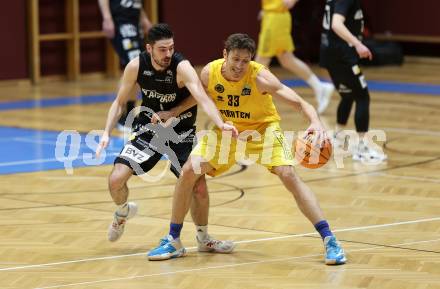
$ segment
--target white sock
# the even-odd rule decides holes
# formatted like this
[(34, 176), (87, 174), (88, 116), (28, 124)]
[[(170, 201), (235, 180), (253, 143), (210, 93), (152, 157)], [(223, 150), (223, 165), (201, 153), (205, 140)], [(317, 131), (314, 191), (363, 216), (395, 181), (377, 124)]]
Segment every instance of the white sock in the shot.
[(197, 236), (200, 241), (202, 241), (208, 238), (208, 227), (207, 225), (203, 226), (197, 226), (196, 224)]
[(319, 95), (322, 89), (322, 84), (321, 82), (315, 74), (312, 74), (307, 81), (306, 81), (308, 85), (312, 88), (315, 94), (315, 96)]
[(126, 217), (128, 214), (128, 203), (126, 202), (123, 204), (118, 206), (117, 211), (116, 209), (116, 214), (121, 217)]

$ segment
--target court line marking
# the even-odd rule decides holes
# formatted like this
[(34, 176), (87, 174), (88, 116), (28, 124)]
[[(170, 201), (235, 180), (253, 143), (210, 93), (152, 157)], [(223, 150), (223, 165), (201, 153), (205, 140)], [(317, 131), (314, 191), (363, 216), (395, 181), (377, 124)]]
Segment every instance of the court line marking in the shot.
[[(119, 255), (100, 257), (57, 262), (37, 264), (3, 268), (0, 268), (0, 272), (5, 271), (10, 271), (24, 269), (44, 267), (51, 266), (78, 263), (93, 261), (108, 260), (136, 256), (145, 255), (146, 251), (141, 253), (138, 253)], [(440, 221), (440, 217), (436, 217), (434, 218), (430, 218), (408, 221), (399, 222), (384, 224), (355, 227), (343, 229), (336, 229), (332, 232), (339, 232), (356, 231), (365, 230), (388, 227), (411, 224), (419, 223), (436, 221)], [(310, 233), (306, 233), (290, 235), (256, 239), (250, 240), (237, 241), (234, 243), (240, 244), (269, 241), (274, 240), (278, 240), (290, 238), (294, 238), (317, 235), (319, 234), (316, 232), (312, 232)], [(198, 247), (189, 247), (188, 250), (193, 250)]]
[[(70, 287), (80, 285), (89, 285), (107, 282), (124, 281), (144, 278), (149, 277), (172, 275), (206, 270), (219, 269), (229, 268), (242, 266), (286, 261), (298, 259), (302, 259), (320, 256), (323, 254), (312, 254), (310, 255), (296, 256), (292, 257), (278, 258), (275, 259), (247, 262), (236, 264), (231, 264), (215, 266), (202, 267), (191, 269), (187, 269), (167, 272), (147, 274), (130, 276), (126, 277), (122, 277), (83, 282), (73, 283), (54, 285), (42, 287), (37, 287), (33, 289), (45, 289), (66, 287)], [(400, 246), (423, 243), (434, 242), (440, 241), (440, 239), (434, 239), (432, 240), (427, 240), (417, 241), (402, 243), (395, 244), (389, 246)], [(371, 247), (349, 250), (350, 253), (357, 252), (373, 250), (383, 248), (383, 246), (375, 246)], [(378, 271), (400, 271), (400, 269), (385, 268), (387, 269), (372, 269)], [(351, 270), (342, 268), (342, 271), (354, 271), (360, 269), (355, 269)]]
[(374, 174), (374, 175), (386, 177), (397, 179), (401, 179), (412, 180), (416, 181), (427, 182), (440, 183), (440, 179), (430, 178), (417, 177), (413, 176), (408, 176), (396, 175), (384, 173), (376, 173), (378, 174)]
[(386, 131), (404, 133), (415, 134), (420, 135), (439, 136), (440, 136), (440, 131), (426, 130), (413, 129), (399, 128), (383, 127), (385, 128), (379, 128)]
[[(0, 163), (0, 167), (9, 166), (40, 163), (55, 162), (75, 161), (88, 159), (87, 160), (97, 159), (94, 155), (87, 157), (83, 155), (81, 158), (77, 157), (78, 158), (71, 158), (65, 157), (57, 159), (58, 158), (50, 158), (40, 159), (26, 160), (20, 161), (6, 162)], [(107, 156), (118, 156), (119, 152), (115, 153), (107, 153)]]

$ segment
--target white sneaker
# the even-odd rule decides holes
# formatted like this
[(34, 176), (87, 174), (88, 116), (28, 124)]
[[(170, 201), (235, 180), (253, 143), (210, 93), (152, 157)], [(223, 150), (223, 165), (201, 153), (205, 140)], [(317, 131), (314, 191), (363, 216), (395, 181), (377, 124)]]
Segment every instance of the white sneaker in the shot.
[(322, 83), (322, 88), (320, 92), (316, 97), (318, 101), (318, 106), (317, 110), (318, 114), (322, 114), (326, 109), (328, 106), (331, 99), (331, 97), (335, 89), (334, 85), (330, 83)]
[(224, 253), (231, 253), (235, 247), (235, 244), (231, 241), (225, 241), (213, 239), (212, 237), (208, 235), (206, 239), (202, 241), (196, 236), (197, 241), (198, 245), (198, 251), (201, 252), (205, 252)]
[(108, 239), (110, 242), (114, 242), (118, 240), (122, 235), (124, 231), (125, 224), (127, 220), (132, 218), (137, 214), (138, 208), (135, 202), (129, 202), (128, 205), (128, 212), (127, 216), (119, 216), (115, 211), (114, 216), (114, 218), (108, 229)]
[(361, 161), (362, 163), (369, 164), (378, 164), (382, 162), (387, 160), (387, 155), (382, 151), (377, 151), (361, 143), (353, 153), (353, 155), (352, 159), (356, 161)]

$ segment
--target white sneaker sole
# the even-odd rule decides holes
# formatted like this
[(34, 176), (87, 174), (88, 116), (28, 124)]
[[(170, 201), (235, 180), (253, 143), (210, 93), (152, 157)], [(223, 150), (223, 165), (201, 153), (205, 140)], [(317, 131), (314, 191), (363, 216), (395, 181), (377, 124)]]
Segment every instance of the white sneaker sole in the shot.
[(227, 254), (232, 253), (235, 248), (236, 245), (234, 243), (229, 250), (218, 250), (214, 248), (212, 248), (202, 245), (198, 245), (198, 251), (201, 252), (207, 252), (214, 253)]

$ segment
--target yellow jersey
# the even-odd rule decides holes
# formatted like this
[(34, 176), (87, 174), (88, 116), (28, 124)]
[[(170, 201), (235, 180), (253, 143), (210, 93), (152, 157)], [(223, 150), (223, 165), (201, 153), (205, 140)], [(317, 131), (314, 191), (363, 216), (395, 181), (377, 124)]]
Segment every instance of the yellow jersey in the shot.
[(262, 8), (264, 12), (287, 12), (288, 10), (283, 1), (284, 0), (262, 0)]
[(221, 114), (223, 121), (231, 121), (240, 132), (247, 130), (259, 130), (264, 129), (269, 123), (278, 122), (280, 118), (272, 99), (271, 95), (267, 93), (263, 94), (258, 91), (256, 83), (257, 74), (264, 68), (264, 66), (251, 60), (247, 71), (240, 81), (235, 82), (226, 80), (223, 76), (221, 72), (225, 59), (219, 59), (211, 62), (209, 66), (208, 93), (216, 105)]

